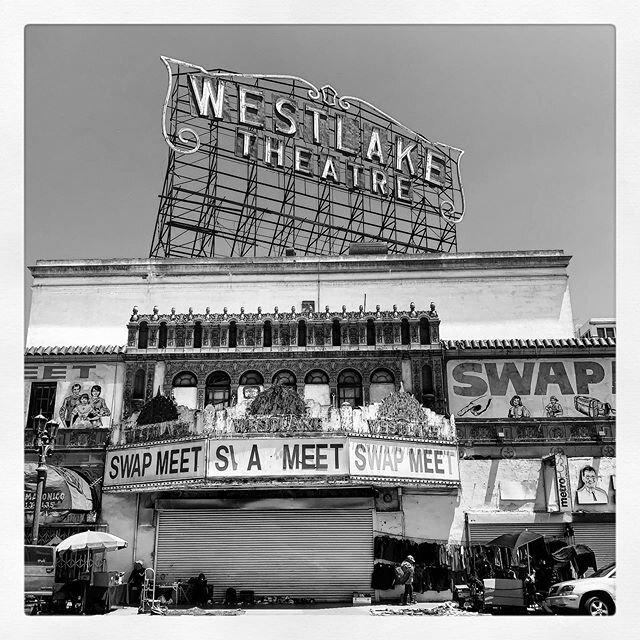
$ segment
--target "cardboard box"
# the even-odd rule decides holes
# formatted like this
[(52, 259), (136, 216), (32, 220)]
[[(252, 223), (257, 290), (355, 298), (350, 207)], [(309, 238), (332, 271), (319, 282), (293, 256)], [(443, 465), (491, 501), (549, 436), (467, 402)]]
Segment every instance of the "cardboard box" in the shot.
[(354, 605), (368, 605), (372, 604), (373, 594), (369, 592), (353, 592), (352, 603)]

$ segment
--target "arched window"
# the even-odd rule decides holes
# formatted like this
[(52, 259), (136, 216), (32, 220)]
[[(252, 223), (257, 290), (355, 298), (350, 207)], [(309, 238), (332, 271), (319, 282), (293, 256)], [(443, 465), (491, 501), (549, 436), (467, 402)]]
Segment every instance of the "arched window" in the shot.
[(240, 386), (253, 385), (259, 386), (264, 384), (264, 379), (262, 375), (258, 371), (250, 370), (242, 374), (239, 382)]
[(231, 321), (229, 324), (228, 339), (228, 348), (236, 348), (237, 344), (237, 327), (235, 321)]
[(426, 363), (422, 368), (422, 402), (424, 406), (433, 407), (435, 403), (435, 391), (433, 381), (433, 376), (432, 367)]
[(393, 374), (389, 371), (385, 369), (378, 369), (373, 371), (370, 377), (370, 383), (380, 383), (382, 384), (387, 383), (393, 383), (395, 382)]
[(183, 371), (174, 376), (172, 384), (172, 393), (177, 404), (193, 409), (197, 409), (197, 378), (191, 371)]
[(367, 321), (366, 328), (367, 346), (375, 346), (376, 343), (375, 328), (374, 320), (370, 318)]
[(380, 368), (373, 371), (370, 377), (370, 386), (369, 390), (370, 402), (379, 402), (391, 394), (395, 392), (395, 379), (393, 374), (387, 369)]
[(401, 345), (410, 345), (410, 331), (409, 322), (407, 318), (402, 318), (401, 323)]
[(316, 369), (309, 372), (305, 377), (305, 384), (329, 384), (329, 377), (323, 370)]
[(272, 347), (272, 326), (271, 321), (268, 320), (264, 322), (263, 333), (263, 347)]
[(300, 346), (307, 346), (307, 328), (305, 320), (299, 320), (298, 324), (298, 328), (297, 345)]
[(135, 374), (134, 379), (132, 398), (135, 399), (144, 399), (145, 395), (145, 377), (146, 377), (144, 369), (138, 369)]
[(291, 372), (286, 370), (277, 371), (274, 375), (272, 379), (272, 384), (279, 384), (285, 386), (296, 387), (296, 379), (295, 375)]
[(138, 349), (147, 349), (148, 345), (148, 325), (146, 322), (142, 322), (139, 324), (138, 335)]
[(196, 376), (192, 373), (188, 371), (184, 371), (179, 373), (174, 377), (172, 385), (174, 387), (193, 387), (197, 386), (197, 380)]
[(159, 327), (158, 342), (158, 349), (167, 349), (167, 324), (164, 322), (162, 322)]
[(423, 345), (430, 344), (430, 333), (428, 320), (423, 317), (420, 320), (419, 324), (420, 344)]
[(341, 346), (341, 328), (339, 319), (334, 319), (332, 323), (332, 346)]
[(359, 373), (352, 369), (348, 369), (341, 372), (338, 377), (338, 404), (339, 406), (346, 402), (353, 407), (362, 406), (362, 379)]
[(217, 371), (210, 374), (206, 380), (205, 399), (205, 405), (212, 405), (216, 409), (221, 409), (230, 406), (231, 390), (231, 380), (228, 374), (222, 371)]
[(194, 324), (193, 343), (193, 348), (202, 348), (202, 325), (199, 321)]

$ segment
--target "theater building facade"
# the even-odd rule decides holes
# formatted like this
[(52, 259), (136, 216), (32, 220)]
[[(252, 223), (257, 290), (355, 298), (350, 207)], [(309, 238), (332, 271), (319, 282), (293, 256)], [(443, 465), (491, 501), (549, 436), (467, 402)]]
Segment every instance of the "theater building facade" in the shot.
[[(345, 256), (236, 259), (40, 261), (31, 269), (35, 280), (26, 356), (26, 434), (36, 403), (56, 416), (77, 378), (81, 394), (99, 384), (109, 410), (108, 425), (69, 423), (59, 461), (76, 470), (100, 494), (89, 520), (130, 541), (128, 549), (108, 559), (126, 571), (138, 557), (156, 569), (157, 581), (168, 584), (204, 571), (218, 594), (229, 586), (265, 595), (344, 601), (374, 585), (377, 598), (393, 597), (381, 578), (371, 579), (393, 544), (420, 545), (423, 553), (454, 554), (459, 545), (479, 543), (520, 526), (594, 545), (600, 565), (612, 557), (615, 546), (615, 345), (612, 339), (572, 338), (572, 315), (566, 268), (570, 259), (561, 252), (396, 255), (368, 254), (363, 249)], [(449, 585), (434, 578), (418, 599), (449, 598)], [(46, 405), (44, 384), (56, 397)], [(166, 414), (167, 399), (177, 412)]]

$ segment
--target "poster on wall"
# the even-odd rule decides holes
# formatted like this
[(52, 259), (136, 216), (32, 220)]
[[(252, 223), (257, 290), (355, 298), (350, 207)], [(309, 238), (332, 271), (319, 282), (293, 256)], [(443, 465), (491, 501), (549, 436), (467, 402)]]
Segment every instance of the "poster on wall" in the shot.
[(36, 389), (42, 393), (43, 387), (50, 387), (53, 407), (51, 416), (45, 416), (59, 422), (60, 428), (83, 429), (110, 428), (113, 415), (115, 384), (115, 366), (107, 364), (65, 364), (25, 365), (25, 419), (28, 420), (28, 408)]
[(604, 458), (580, 457), (570, 459), (569, 464), (573, 505), (573, 511), (585, 511), (608, 512), (615, 511), (615, 489), (616, 463), (615, 458)]
[(447, 379), (450, 407), (456, 418), (508, 418), (512, 419), (580, 417), (597, 418), (615, 416), (615, 358), (576, 359), (548, 359), (530, 360), (455, 360), (447, 363)]

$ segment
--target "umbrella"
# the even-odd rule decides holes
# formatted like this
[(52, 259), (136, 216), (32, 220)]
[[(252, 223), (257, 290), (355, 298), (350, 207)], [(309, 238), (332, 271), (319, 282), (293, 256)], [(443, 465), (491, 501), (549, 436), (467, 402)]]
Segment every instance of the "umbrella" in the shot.
[(522, 531), (514, 533), (504, 534), (486, 543), (486, 546), (495, 547), (505, 547), (514, 550), (545, 537), (542, 535), (526, 529)]
[(530, 563), (530, 559), (528, 549), (529, 544), (538, 540), (544, 540), (544, 535), (524, 529), (523, 531), (508, 534), (504, 534), (488, 542), (486, 546), (497, 547), (504, 547), (515, 550), (523, 546), (527, 546), (527, 563), (529, 574), (531, 570)]
[(70, 536), (57, 545), (56, 550), (58, 552), (70, 550), (112, 551), (124, 548), (128, 546), (128, 542), (118, 537), (106, 532), (88, 530), (71, 536)]

